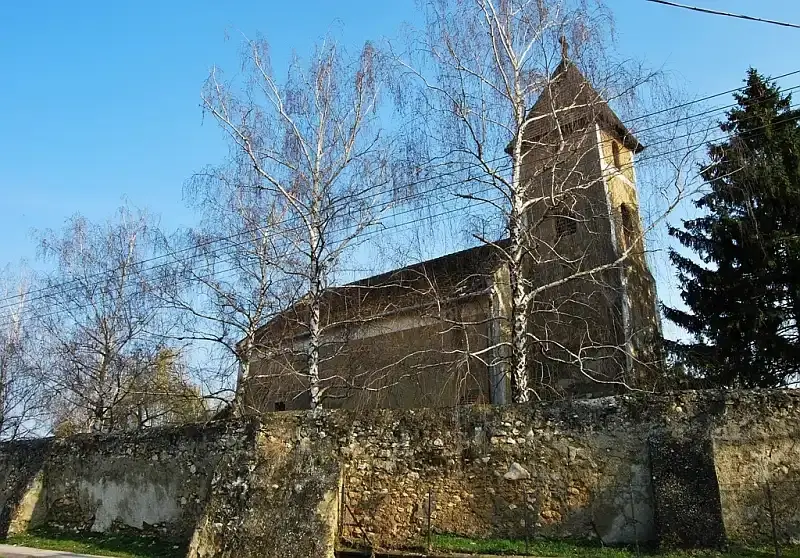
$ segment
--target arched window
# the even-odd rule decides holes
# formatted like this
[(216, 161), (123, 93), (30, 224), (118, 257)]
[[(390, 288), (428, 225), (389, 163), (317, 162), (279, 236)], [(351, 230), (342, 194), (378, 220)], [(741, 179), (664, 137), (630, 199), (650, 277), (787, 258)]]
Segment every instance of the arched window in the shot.
[(623, 203), (620, 207), (623, 235), (626, 250), (627, 249), (631, 248), (637, 240), (637, 228), (635, 222), (634, 212), (628, 204)]
[(618, 169), (622, 168), (620, 153), (620, 149), (619, 145), (616, 141), (612, 141), (612, 154), (613, 162), (614, 166)]

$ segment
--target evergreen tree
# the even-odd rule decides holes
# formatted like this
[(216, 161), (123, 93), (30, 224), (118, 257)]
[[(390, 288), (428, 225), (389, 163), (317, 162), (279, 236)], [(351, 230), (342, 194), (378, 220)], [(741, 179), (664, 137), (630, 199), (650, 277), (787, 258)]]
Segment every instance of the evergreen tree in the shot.
[(665, 308), (666, 317), (692, 334), (693, 343), (671, 343), (669, 347), (686, 368), (712, 385), (734, 387), (769, 387), (784, 386), (797, 379), (800, 357), (798, 328), (800, 324), (800, 132), (798, 128), (800, 113), (791, 107), (791, 95), (783, 95), (777, 85), (750, 68), (744, 90), (735, 96), (737, 103), (720, 127), (728, 135), (723, 141), (708, 145), (709, 163), (702, 168), (702, 176), (709, 189), (695, 204), (704, 216), (683, 222), (683, 229), (670, 228), (670, 233), (685, 247), (696, 253), (696, 259), (672, 250), (670, 256), (682, 285), (682, 298), (690, 311)]

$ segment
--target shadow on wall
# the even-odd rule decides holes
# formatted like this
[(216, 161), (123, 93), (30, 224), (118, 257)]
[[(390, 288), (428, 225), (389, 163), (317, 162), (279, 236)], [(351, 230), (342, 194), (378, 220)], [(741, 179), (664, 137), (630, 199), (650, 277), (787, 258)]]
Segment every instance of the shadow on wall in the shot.
[(658, 509), (658, 531), (660, 543), (668, 547), (698, 547), (721, 548), (726, 541), (718, 481), (715, 472), (712, 442), (708, 434), (694, 431), (692, 436), (675, 436), (670, 433), (665, 433), (652, 437), (649, 441), (655, 497)]
[(29, 524), (34, 523), (44, 515), (43, 504), (39, 502), (43, 480), (42, 475), (43, 467), (52, 445), (52, 439), (44, 439), (0, 444), (0, 489), (0, 539), (4, 539), (10, 535), (23, 532), (28, 528)]

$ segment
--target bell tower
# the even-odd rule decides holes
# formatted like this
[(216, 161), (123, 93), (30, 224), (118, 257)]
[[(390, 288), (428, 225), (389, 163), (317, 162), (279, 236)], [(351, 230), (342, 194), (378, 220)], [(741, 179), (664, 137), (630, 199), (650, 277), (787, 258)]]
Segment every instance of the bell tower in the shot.
[(529, 257), (525, 266), (526, 275), (538, 293), (530, 308), (529, 331), (531, 385), (546, 385), (551, 396), (597, 396), (625, 390), (626, 386), (651, 389), (660, 365), (660, 324), (657, 311), (655, 284), (648, 267), (636, 183), (635, 160), (643, 147), (569, 58), (567, 42), (562, 38), (562, 59), (526, 120), (521, 178), (531, 201), (526, 230)]

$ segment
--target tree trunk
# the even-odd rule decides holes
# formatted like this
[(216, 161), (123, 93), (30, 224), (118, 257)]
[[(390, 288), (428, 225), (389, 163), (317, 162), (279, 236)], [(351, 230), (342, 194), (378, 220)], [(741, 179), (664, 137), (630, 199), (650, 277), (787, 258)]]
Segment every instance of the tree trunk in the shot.
[(527, 358), (528, 354), (527, 341), (528, 318), (527, 314), (526, 291), (522, 276), (522, 262), (523, 248), (520, 236), (520, 218), (512, 216), (510, 227), (510, 243), (511, 261), (509, 268), (510, 287), (512, 292), (512, 304), (511, 311), (512, 329), (511, 378), (512, 398), (515, 403), (527, 403), (529, 399), (529, 385)]
[(310, 396), (310, 405), (311, 409), (315, 409), (321, 406), (320, 376), (319, 369), (320, 324), (320, 314), (319, 301), (315, 295), (310, 309), (309, 330), (310, 333), (307, 364), (308, 366), (308, 376)]
[[(310, 243), (311, 263), (310, 302), (308, 327), (309, 331), (309, 343), (307, 357), (307, 369), (310, 398), (310, 407), (313, 411), (321, 406), (320, 374), (319, 366), (320, 332), (320, 311), (322, 292), (322, 272), (319, 253), (321, 238), (316, 222), (311, 228)], [(317, 213), (312, 210), (312, 215)]]
[(242, 416), (244, 413), (244, 407), (243, 400), (246, 384), (250, 377), (250, 372), (254, 342), (253, 341), (254, 335), (249, 335), (247, 341), (244, 355), (240, 356), (240, 360), (237, 377), (236, 388), (233, 403), (233, 414), (236, 416)]
[[(525, 188), (521, 180), (522, 158), (522, 144), (524, 130), (521, 120), (514, 140), (510, 215), (509, 220), (510, 261), (509, 270), (510, 286), (512, 293), (511, 317), (512, 321), (511, 344), (511, 375), (512, 399), (514, 403), (528, 403), (530, 394), (527, 357), (528, 311), (527, 289), (524, 279), (523, 263), (525, 248), (523, 234), (524, 218)], [(519, 102), (523, 97), (519, 91), (516, 100), (518, 120), (524, 119), (525, 115), (524, 103)]]

